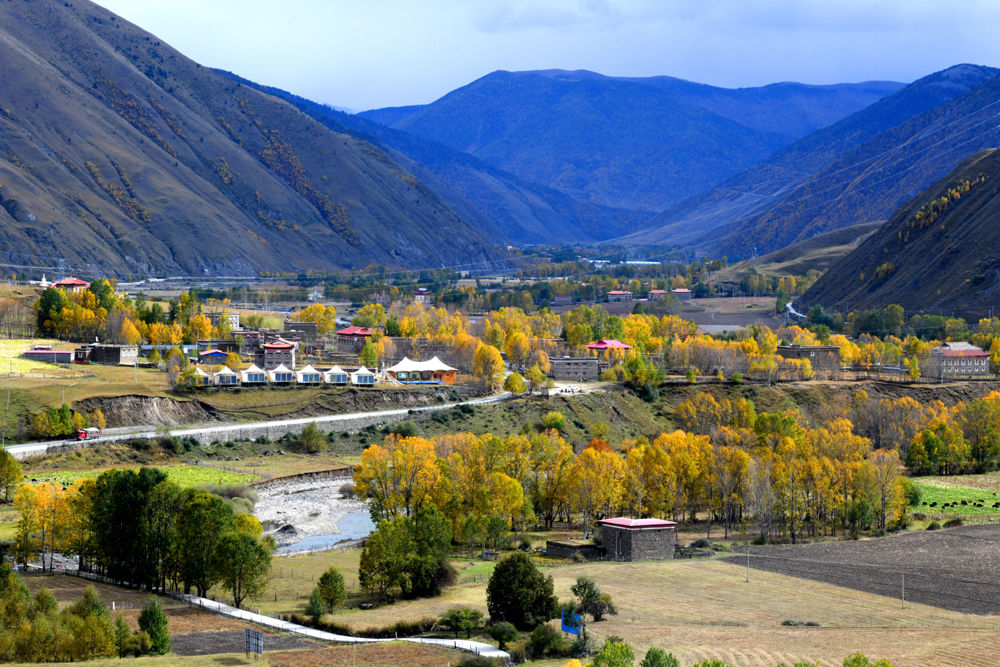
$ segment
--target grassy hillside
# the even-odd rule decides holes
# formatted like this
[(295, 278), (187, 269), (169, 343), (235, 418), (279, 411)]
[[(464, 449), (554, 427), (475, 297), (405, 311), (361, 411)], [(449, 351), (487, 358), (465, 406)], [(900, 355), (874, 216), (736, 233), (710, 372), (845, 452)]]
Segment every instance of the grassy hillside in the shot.
[(827, 272), (802, 298), (803, 305), (822, 304), (827, 308), (845, 311), (881, 307), (897, 302), (910, 312), (929, 312), (962, 316), (973, 320), (990, 314), (1000, 290), (1000, 261), (993, 251), (1000, 239), (996, 221), (1000, 211), (1000, 151), (988, 150), (969, 158), (944, 178), (897, 210), (886, 224)]
[(419, 267), (480, 264), (493, 259), (490, 243), (393, 158), (367, 142), (329, 130), (290, 105), (203, 68), (149, 34), (86, 0), (70, 3), (9, 2), (0, 6), (0, 51), (4, 97), (0, 120), (0, 225), (5, 241), (0, 257), (11, 264), (44, 267), (58, 266), (86, 277), (102, 274), (128, 276), (167, 273), (243, 275), (269, 271), (361, 267), (374, 263)]

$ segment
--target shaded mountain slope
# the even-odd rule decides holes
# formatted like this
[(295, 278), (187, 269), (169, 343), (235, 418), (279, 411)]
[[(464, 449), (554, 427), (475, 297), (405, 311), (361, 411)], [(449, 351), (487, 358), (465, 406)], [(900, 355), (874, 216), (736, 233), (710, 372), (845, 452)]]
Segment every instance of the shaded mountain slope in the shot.
[(973, 319), (995, 312), (1000, 294), (1000, 158), (1000, 150), (992, 149), (981, 152), (966, 160), (945, 177), (898, 209), (888, 222), (850, 254), (832, 267), (799, 300), (803, 306), (820, 305), (844, 312), (898, 303), (908, 311), (959, 315)]
[(355, 137), (330, 131), (287, 103), (231, 81), (190, 60), (142, 30), (85, 0), (64, 3), (15, 1), (0, 4), (0, 97), (0, 227), (3, 231), (0, 260), (15, 265), (64, 267), (85, 276), (107, 273), (121, 276), (162, 273), (255, 274), (261, 271), (326, 270), (372, 264), (423, 266), (482, 264), (496, 259), (489, 242), (387, 153)]
[[(657, 211), (702, 191), (761, 160), (807, 131), (833, 118), (839, 108), (846, 114), (882, 97), (894, 84), (863, 84), (825, 89), (791, 84), (797, 102), (789, 104), (791, 89), (780, 86), (730, 91), (665, 77), (646, 79), (615, 78), (584, 71), (570, 72), (554, 70), (529, 72), (494, 72), (426, 106), (367, 111), (364, 117), (471, 154), (496, 167), (586, 201), (612, 207)], [(839, 103), (830, 103), (839, 94)]]
[(348, 114), (279, 89), (254, 83), (225, 71), (226, 76), (285, 100), (334, 131), (353, 135), (391, 152), (406, 168), (434, 190), (447, 204), (467, 221), (492, 239), (515, 245), (588, 242), (612, 238), (630, 232), (649, 221), (650, 213), (605, 207), (578, 200), (560, 192), (525, 180), (490, 165), (467, 153), (375, 122), (358, 115)]
[[(745, 257), (770, 251), (818, 232), (816, 228), (800, 234), (814, 218), (820, 217), (829, 203), (837, 200), (858, 176), (874, 166), (884, 178), (890, 165), (896, 165), (898, 172), (907, 169), (909, 164), (890, 161), (883, 165), (876, 164), (880, 152), (892, 147), (885, 138), (873, 142), (881, 133), (893, 130), (911, 119), (946, 104), (997, 74), (997, 69), (972, 65), (959, 65), (920, 79), (862, 110), (834, 124), (795, 141), (766, 160), (735, 176), (704, 194), (690, 199), (664, 212), (649, 227), (620, 240), (626, 244), (677, 243), (696, 244), (710, 252)], [(896, 193), (890, 202), (881, 201), (881, 194), (874, 194), (874, 209), (860, 219), (843, 215), (821, 228), (826, 229), (887, 218), (900, 200), (914, 194), (934, 180), (925, 175), (921, 188), (904, 182), (910, 189)], [(959, 158), (946, 156), (936, 166), (938, 178)]]

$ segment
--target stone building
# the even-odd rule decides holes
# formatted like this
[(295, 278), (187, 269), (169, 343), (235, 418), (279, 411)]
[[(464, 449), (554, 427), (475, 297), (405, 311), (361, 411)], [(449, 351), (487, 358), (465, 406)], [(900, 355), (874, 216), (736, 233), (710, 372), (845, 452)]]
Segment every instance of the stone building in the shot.
[(599, 520), (602, 530), (602, 543), (608, 559), (620, 561), (661, 560), (673, 558), (676, 542), (676, 522), (653, 518), (637, 519), (620, 517)]
[(550, 358), (550, 376), (557, 381), (574, 381), (578, 382), (595, 381), (599, 378), (599, 360), (595, 357), (565, 357), (561, 358)]
[(965, 342), (948, 342), (931, 350), (929, 362), (925, 373), (928, 377), (941, 378), (987, 376), (990, 371), (989, 352)]

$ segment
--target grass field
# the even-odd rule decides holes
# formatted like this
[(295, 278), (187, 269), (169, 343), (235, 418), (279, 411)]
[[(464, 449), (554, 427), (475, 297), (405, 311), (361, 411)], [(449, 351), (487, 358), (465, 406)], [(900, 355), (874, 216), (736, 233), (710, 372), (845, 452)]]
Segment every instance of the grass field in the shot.
[(69, 376), (82, 374), (81, 367), (72, 368), (68, 369), (62, 365), (45, 363), (22, 358), (21, 354), (37, 345), (51, 345), (60, 349), (68, 348), (72, 345), (61, 341), (49, 339), (1, 339), (0, 344), (0, 373), (20, 375), (36, 373), (63, 375)]
[(956, 515), (1000, 515), (1000, 508), (993, 507), (993, 503), (1000, 503), (1000, 474), (992, 473), (984, 475), (945, 477), (926, 477), (912, 478), (913, 483), (921, 492), (921, 503), (914, 511), (926, 513), (930, 516), (937, 515), (944, 517)]
[[(210, 467), (191, 465), (171, 465), (169, 466), (157, 466), (167, 474), (167, 478), (182, 487), (192, 487), (210, 484), (240, 484), (258, 481), (260, 476), (218, 469)], [(65, 486), (71, 485), (81, 478), (95, 478), (107, 469), (99, 469), (38, 472), (31, 475), (31, 479), (41, 482), (48, 481), (55, 481)]]

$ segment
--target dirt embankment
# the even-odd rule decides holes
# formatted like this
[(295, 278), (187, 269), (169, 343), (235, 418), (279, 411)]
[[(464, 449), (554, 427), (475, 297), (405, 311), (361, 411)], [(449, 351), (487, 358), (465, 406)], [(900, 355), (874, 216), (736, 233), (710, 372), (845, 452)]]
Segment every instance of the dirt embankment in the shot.
[(191, 395), (189, 400), (135, 395), (89, 398), (76, 402), (76, 409), (88, 412), (99, 408), (104, 412), (108, 427), (141, 426), (178, 426), (210, 423), (263, 421), (324, 415), (423, 407), (473, 398), (479, 394), (467, 388), (438, 386), (433, 388), (370, 389), (336, 388), (233, 390), (209, 390)]
[(183, 401), (170, 398), (135, 395), (92, 398), (77, 401), (75, 406), (77, 410), (89, 412), (99, 408), (104, 414), (108, 428), (137, 425), (150, 426), (173, 426), (218, 421), (219, 417), (216, 410), (197, 401)]

